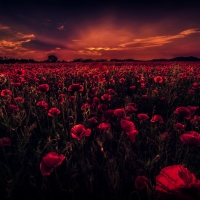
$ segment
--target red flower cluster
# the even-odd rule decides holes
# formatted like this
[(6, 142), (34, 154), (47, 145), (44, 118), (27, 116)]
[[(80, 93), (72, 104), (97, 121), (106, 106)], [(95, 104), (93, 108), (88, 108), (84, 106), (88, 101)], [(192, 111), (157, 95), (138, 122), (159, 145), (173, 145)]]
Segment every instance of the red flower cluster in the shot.
[(4, 97), (11, 97), (12, 95), (12, 91), (8, 89), (3, 89), (1, 92), (1, 96)]
[(63, 104), (65, 99), (66, 94), (65, 96), (65, 94), (60, 94), (58, 98), (58, 102), (61, 104)]
[(122, 130), (126, 132), (127, 135), (131, 142), (135, 142), (136, 134), (137, 136), (138, 132), (135, 128), (135, 126), (133, 122), (127, 120), (121, 119), (120, 123)]
[(185, 125), (181, 123), (178, 123), (174, 124), (174, 130), (175, 130), (179, 133), (180, 133), (184, 130), (185, 126)]
[(13, 104), (9, 104), (8, 107), (8, 112), (10, 113), (15, 111), (19, 111), (19, 107)]
[(77, 84), (73, 84), (68, 87), (68, 91), (73, 92), (77, 91), (82, 92), (84, 89), (84, 87), (78, 83)]
[(11, 146), (11, 139), (7, 137), (2, 137), (4, 138), (0, 138), (0, 146), (4, 147), (5, 146)]
[(140, 119), (140, 122), (142, 122), (150, 118), (149, 117), (147, 114), (141, 113), (136, 116)]
[(24, 103), (24, 98), (20, 97), (15, 97), (14, 100), (16, 102), (18, 102), (22, 104)]
[(60, 110), (59, 109), (54, 107), (55, 108), (51, 108), (48, 112), (48, 116), (55, 116), (59, 114), (60, 114)]
[(87, 129), (83, 126), (85, 125), (80, 124), (73, 126), (71, 129), (71, 134), (72, 138), (74, 138), (80, 140), (84, 137), (82, 136), (90, 136), (91, 134), (91, 129)]
[[(197, 179), (193, 173), (192, 173), (186, 168), (181, 165), (172, 165), (174, 166), (169, 166), (162, 169), (160, 173), (156, 177), (156, 188), (155, 188), (158, 192), (162, 200), (167, 200), (176, 197), (177, 200), (195, 200), (200, 199), (200, 180)], [(185, 192), (187, 189), (187, 193)], [(190, 193), (188, 192), (191, 191)]]
[(49, 153), (45, 155), (42, 159), (41, 163), (40, 164), (40, 170), (42, 175), (45, 176), (49, 176), (53, 171), (53, 170), (62, 164), (65, 158), (65, 156), (63, 154), (59, 155), (57, 153), (53, 152), (49, 152)]
[(162, 83), (163, 81), (163, 80), (162, 76), (158, 76), (154, 77), (154, 82), (157, 83)]
[(114, 114), (117, 118), (118, 120), (122, 119), (125, 115), (125, 109), (123, 108), (118, 108), (114, 110)]
[(36, 105), (42, 109), (45, 110), (49, 109), (48, 108), (48, 103), (46, 103), (46, 102), (42, 100), (42, 101), (37, 102)]
[(38, 86), (37, 89), (39, 93), (41, 93), (49, 91), (49, 85), (47, 84), (42, 84)]
[(148, 188), (151, 184), (149, 180), (146, 176), (137, 176), (134, 183), (135, 184), (135, 188), (139, 190), (147, 190)]
[(97, 128), (101, 131), (110, 131), (110, 127), (111, 127), (110, 123), (100, 123), (98, 127)]
[(111, 95), (106, 93), (107, 94), (103, 94), (101, 97), (102, 100), (106, 101), (110, 101), (111, 99)]
[(189, 120), (191, 118), (191, 114), (190, 110), (186, 107), (179, 107), (173, 112), (176, 114), (178, 114), (184, 117), (184, 118)]
[(180, 140), (184, 143), (191, 145), (200, 146), (200, 133), (199, 133), (195, 131), (190, 131), (188, 132), (187, 132), (183, 134), (180, 136)]
[(151, 122), (156, 123), (154, 122), (160, 123), (164, 123), (162, 116), (158, 115), (154, 115), (151, 120)]

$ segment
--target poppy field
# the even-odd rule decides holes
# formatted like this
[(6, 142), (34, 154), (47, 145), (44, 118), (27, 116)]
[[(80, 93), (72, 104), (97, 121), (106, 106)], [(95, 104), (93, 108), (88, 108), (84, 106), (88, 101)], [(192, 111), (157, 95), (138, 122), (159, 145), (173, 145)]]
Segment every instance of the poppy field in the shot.
[(200, 199), (200, 62), (141, 62), (107, 63), (48, 63), (1, 65), (0, 70), (0, 186), (1, 190), (0, 195), (1, 199), (16, 199), (24, 197), (28, 199), (68, 199), (77, 200), (81, 199), (140, 200), (146, 199), (159, 200), (191, 200)]

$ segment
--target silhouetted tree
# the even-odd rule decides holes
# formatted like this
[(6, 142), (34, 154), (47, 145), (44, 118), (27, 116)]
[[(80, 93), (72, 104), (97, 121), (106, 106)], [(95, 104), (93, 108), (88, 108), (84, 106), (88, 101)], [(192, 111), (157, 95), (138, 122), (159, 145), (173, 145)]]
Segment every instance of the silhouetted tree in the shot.
[(48, 62), (57, 62), (58, 58), (57, 57), (53, 55), (49, 55), (48, 58)]

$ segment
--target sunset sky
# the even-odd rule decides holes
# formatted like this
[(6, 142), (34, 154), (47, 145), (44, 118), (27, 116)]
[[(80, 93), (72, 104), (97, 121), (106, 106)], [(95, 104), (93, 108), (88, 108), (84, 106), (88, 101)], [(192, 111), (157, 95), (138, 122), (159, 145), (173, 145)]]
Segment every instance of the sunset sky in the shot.
[(31, 58), (37, 60), (45, 60), (48, 56), (52, 54), (57, 56), (59, 60), (65, 60), (69, 61), (78, 58), (107, 59), (117, 58), (120, 59), (130, 58), (143, 60), (147, 60), (155, 58), (171, 58), (179, 56), (195, 56), (200, 58), (200, 3), (196, 0), (185, 0), (161, 1), (151, 0), (147, 1), (141, 0), (135, 0), (133, 4), (126, 0), (122, 1), (114, 0), (103, 1), (73, 0), (64, 1), (58, 0), (25, 1), (19, 0), (2, 0), (0, 3), (0, 57), (5, 56), (9, 58)]

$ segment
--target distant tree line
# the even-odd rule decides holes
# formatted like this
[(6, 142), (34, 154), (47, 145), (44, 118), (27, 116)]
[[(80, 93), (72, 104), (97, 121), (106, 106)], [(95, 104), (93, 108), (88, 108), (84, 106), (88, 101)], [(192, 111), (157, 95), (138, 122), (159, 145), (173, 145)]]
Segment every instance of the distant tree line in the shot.
[[(58, 58), (57, 57), (53, 55), (49, 55), (47, 60), (40, 61), (36, 61), (33, 59), (28, 58), (30, 59), (25, 59), (9, 58), (5, 57), (7, 56), (1, 57), (0, 58), (0, 64), (7, 64), (22, 63), (35, 63), (46, 62), (44, 63), (48, 62), (50, 63), (57, 62), (58, 60)], [(64, 62), (66, 61), (61, 61)]]
[[(40, 61), (36, 61), (33, 59), (24, 59), (8, 58), (4, 56), (5, 57), (0, 57), (0, 64), (6, 64), (23, 63), (56, 63), (54, 62), (63, 63), (67, 62), (69, 61), (61, 60), (63, 61), (58, 60), (58, 58), (54, 55), (49, 55), (47, 59), (47, 60)], [(111, 60), (103, 59), (97, 59), (95, 60), (91, 59), (77, 58), (72, 61), (69, 62), (133, 62), (140, 61), (142, 60), (128, 59), (109, 59)], [(195, 57), (191, 56), (189, 57), (177, 57), (170, 59), (153, 59), (148, 61), (151, 61), (187, 61), (200, 61), (200, 58)]]
[[(6, 64), (23, 63), (45, 63), (43, 62), (47, 63), (64, 62), (68, 62), (64, 60), (61, 61), (59, 60), (58, 59), (55, 55), (49, 55), (47, 60), (40, 61), (36, 61), (33, 59), (20, 59), (12, 58), (8, 58), (4, 56), (5, 57), (0, 57), (0, 64)], [(97, 60), (91, 59), (77, 58), (72, 61), (69, 62), (132, 62), (137, 60), (131, 59), (109, 59), (111, 60), (103, 59), (95, 59)]]

